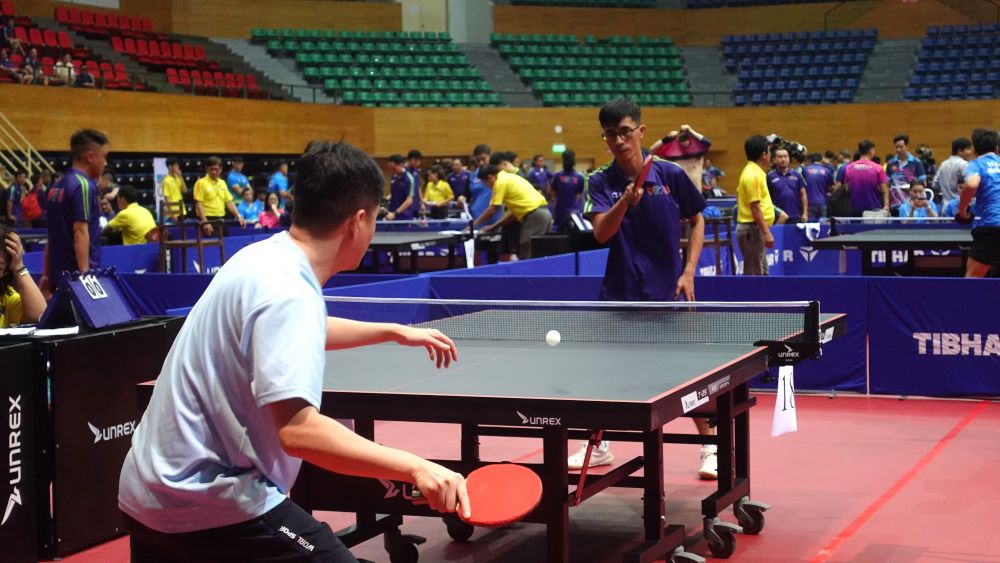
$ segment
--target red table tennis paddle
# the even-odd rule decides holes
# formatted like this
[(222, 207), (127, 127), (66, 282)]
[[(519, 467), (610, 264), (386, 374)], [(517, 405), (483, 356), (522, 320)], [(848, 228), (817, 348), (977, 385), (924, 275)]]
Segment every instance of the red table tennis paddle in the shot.
[[(500, 463), (481, 467), (471, 472), (466, 479), (466, 483), (469, 499), (472, 506), (472, 516), (464, 519), (459, 508), (459, 517), (468, 524), (485, 527), (500, 527), (520, 520), (537, 507), (541, 500), (543, 487), (540, 479), (536, 473), (525, 466), (507, 463)], [(415, 488), (409, 498), (416, 504), (426, 504), (427, 500)]]
[(645, 182), (654, 162), (654, 157), (651, 152), (645, 159), (641, 170), (634, 184), (636, 189), (642, 190)]

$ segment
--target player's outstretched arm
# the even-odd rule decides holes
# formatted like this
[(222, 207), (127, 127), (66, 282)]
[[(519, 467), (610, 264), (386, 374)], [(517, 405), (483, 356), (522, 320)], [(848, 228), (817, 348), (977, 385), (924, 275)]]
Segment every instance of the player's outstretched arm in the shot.
[(451, 339), (436, 329), (425, 329), (390, 323), (371, 323), (333, 317), (327, 317), (326, 350), (351, 348), (387, 342), (395, 342), (404, 346), (423, 347), (427, 350), (430, 360), (436, 363), (437, 367), (448, 367), (452, 361), (457, 361), (458, 357), (457, 347)]
[(414, 484), (428, 500), (430, 507), (441, 512), (454, 512), (460, 509), (466, 518), (472, 515), (464, 478), (460, 474), (408, 452), (379, 445), (356, 434), (338, 422), (319, 413), (316, 408), (301, 399), (289, 399), (266, 405), (270, 412), (282, 447), (286, 453), (328, 470), (343, 474), (409, 482)]

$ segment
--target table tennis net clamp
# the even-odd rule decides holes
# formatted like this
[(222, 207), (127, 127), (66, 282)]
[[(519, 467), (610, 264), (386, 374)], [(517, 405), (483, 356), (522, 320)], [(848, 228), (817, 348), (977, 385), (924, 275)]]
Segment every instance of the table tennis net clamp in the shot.
[[(769, 366), (794, 366), (808, 359), (819, 360), (822, 356), (822, 344), (824, 340), (819, 328), (820, 312), (819, 301), (811, 301), (806, 305), (802, 332), (798, 335), (791, 335), (787, 340), (759, 340), (754, 342), (754, 346), (762, 346), (767, 348), (767, 361)], [(777, 379), (768, 372), (761, 378), (765, 382), (773, 382)]]

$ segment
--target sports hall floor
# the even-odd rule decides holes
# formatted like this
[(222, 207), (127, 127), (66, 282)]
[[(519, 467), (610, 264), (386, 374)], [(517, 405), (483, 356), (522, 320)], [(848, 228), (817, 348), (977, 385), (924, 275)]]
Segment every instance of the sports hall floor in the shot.
[[(769, 434), (774, 395), (762, 394), (751, 418), (753, 498), (770, 504), (764, 531), (758, 536), (739, 535), (733, 560), (745, 563), (780, 562), (840, 562), (863, 563), (956, 562), (981, 563), (1000, 562), (1000, 402), (811, 395), (798, 397), (798, 432), (773, 439)], [(421, 562), (524, 563), (544, 561), (544, 525), (520, 524), (497, 530), (478, 530), (469, 543), (452, 542), (439, 519), (408, 518), (403, 532), (424, 535), (429, 541), (420, 548)], [(618, 561), (641, 537), (639, 490), (610, 490), (571, 510), (574, 562)], [(665, 470), (670, 520), (688, 526), (688, 550), (709, 557), (709, 551), (700, 536), (699, 500), (713, 489), (714, 483), (697, 480), (697, 447), (670, 444), (666, 449)], [(453, 426), (406, 423), (379, 423), (376, 437), (385, 444), (402, 446), (429, 457), (458, 454), (458, 428)], [(522, 461), (541, 459), (540, 443), (534, 440), (483, 437), (483, 459)], [(122, 538), (63, 559), (67, 563), (114, 563), (128, 560), (128, 538)], [(353, 548), (354, 555), (376, 561), (389, 560), (378, 539)], [(639, 444), (615, 444), (618, 460), (637, 455)], [(346, 526), (350, 519), (337, 513), (318, 513), (335, 528)], [(684, 420), (671, 422), (667, 431), (690, 432), (692, 423)], [(734, 521), (730, 510), (722, 518)]]

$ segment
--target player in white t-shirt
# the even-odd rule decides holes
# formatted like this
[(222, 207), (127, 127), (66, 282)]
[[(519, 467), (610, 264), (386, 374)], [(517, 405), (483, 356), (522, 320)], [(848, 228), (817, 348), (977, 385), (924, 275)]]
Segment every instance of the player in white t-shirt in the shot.
[(383, 185), (382, 173), (371, 158), (348, 144), (315, 141), (308, 146), (300, 161), (291, 229), (243, 249), (223, 266), (191, 312), (165, 360), (150, 403), (135, 433), (120, 476), (119, 504), (131, 536), (132, 561), (356, 561), (327, 525), (319, 522), (286, 497), (304, 460), (337, 473), (412, 482), (429, 498), (432, 507), (443, 512), (470, 511), (463, 476), (415, 455), (370, 442), (319, 412), (326, 351), (390, 341), (425, 348), (440, 367), (458, 359), (454, 342), (438, 331), (381, 323), (366, 323), (328, 317), (320, 288), (335, 272), (356, 269), (372, 238)]

